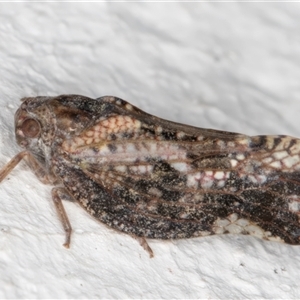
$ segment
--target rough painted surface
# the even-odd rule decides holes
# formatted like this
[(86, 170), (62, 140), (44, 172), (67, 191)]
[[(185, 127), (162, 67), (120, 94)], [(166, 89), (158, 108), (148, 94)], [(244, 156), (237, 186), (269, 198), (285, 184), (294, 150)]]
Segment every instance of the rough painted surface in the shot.
[[(13, 115), (22, 97), (73, 93), (96, 97), (104, 95), (116, 95), (130, 101), (144, 110), (164, 118), (197, 126), (241, 132), (249, 135), (268, 134), (285, 134), (300, 137), (298, 122), (300, 90), (299, 79), (300, 42), (298, 35), (300, 27), (299, 4), (225, 4), (191, 3), (139, 4), (135, 3), (91, 4), (78, 3), (18, 4), (2, 3), (0, 12), (1, 94), (0, 124), (1, 128), (1, 166), (20, 150), (14, 141)], [(255, 298), (299, 298), (298, 272), (300, 265), (299, 247), (263, 241), (253, 238), (229, 235), (169, 242), (153, 241), (149, 243), (155, 253), (153, 260), (131, 237), (116, 233), (97, 223), (73, 203), (64, 203), (75, 232), (70, 250), (60, 246), (64, 234), (51, 202), (50, 187), (42, 185), (25, 166), (21, 165), (1, 184), (0, 235), (0, 298), (58, 297), (63, 298), (117, 298), (141, 297), (146, 298)], [(233, 231), (247, 225), (233, 216), (231, 220), (220, 220), (220, 225)], [(284, 151), (278, 151), (270, 164), (280, 161), (287, 165), (297, 163), (285, 160)], [(226, 174), (214, 174), (221, 181)]]

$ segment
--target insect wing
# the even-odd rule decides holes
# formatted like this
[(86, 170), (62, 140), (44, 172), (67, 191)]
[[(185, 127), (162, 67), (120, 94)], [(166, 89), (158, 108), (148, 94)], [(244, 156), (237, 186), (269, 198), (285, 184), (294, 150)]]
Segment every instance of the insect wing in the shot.
[[(117, 229), (140, 236), (152, 238), (181, 238), (222, 233), (236, 233), (251, 234), (267, 239), (280, 240), (293, 244), (299, 243), (298, 201), (298, 181), (292, 178), (295, 170), (282, 171), (260, 162), (276, 153), (276, 148), (270, 149), (269, 145), (271, 137), (250, 137), (238, 134), (197, 128), (171, 122), (154, 117), (143, 112), (120, 99), (109, 98), (110, 103), (115, 103), (119, 111), (106, 116), (74, 138), (67, 141), (62, 145), (69, 158), (61, 166), (79, 165), (81, 174), (85, 179), (78, 179), (77, 189), (88, 190), (80, 184), (89, 181), (94, 190), (98, 189), (94, 200), (81, 196), (75, 197), (87, 206), (89, 212), (99, 211), (99, 203), (104, 202), (101, 215), (95, 216), (105, 223)], [(277, 137), (282, 144), (285, 137)]]

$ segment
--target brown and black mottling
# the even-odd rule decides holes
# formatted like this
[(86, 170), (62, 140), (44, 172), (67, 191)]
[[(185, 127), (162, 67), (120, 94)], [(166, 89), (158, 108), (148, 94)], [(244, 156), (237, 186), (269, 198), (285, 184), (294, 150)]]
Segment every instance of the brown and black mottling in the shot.
[[(57, 97), (47, 97), (25, 98), (16, 115), (16, 134), (18, 143), (30, 153), (44, 171), (55, 175), (57, 180), (84, 209), (99, 221), (114, 229), (139, 237), (164, 239), (189, 238), (214, 233), (213, 226), (216, 220), (226, 218), (233, 213), (256, 224), (264, 230), (290, 244), (300, 244), (300, 234), (299, 213), (289, 210), (289, 196), (300, 196), (300, 172), (292, 169), (288, 172), (272, 171), (264, 169), (259, 164), (260, 153), (269, 151), (266, 136), (250, 137), (240, 134), (193, 127), (164, 120), (148, 114), (133, 106), (129, 108), (126, 101), (113, 97), (104, 97), (96, 99), (75, 95), (62, 95)], [(131, 142), (141, 146), (145, 140), (176, 145), (187, 154), (184, 162), (194, 171), (225, 171), (231, 173), (224, 185), (219, 188), (215, 182), (210, 188), (192, 188), (187, 186), (187, 173), (181, 172), (173, 168), (170, 161), (158, 157), (156, 153), (149, 152), (144, 160), (153, 167), (151, 174), (120, 173), (112, 166), (97, 164), (91, 165), (86, 158), (62, 151), (62, 143), (66, 140), (78, 136), (101, 121), (113, 116), (128, 116), (142, 123), (138, 133), (126, 132), (111, 134), (109, 141), (100, 141), (106, 144), (112, 158), (117, 149), (117, 144)], [(32, 138), (21, 134), (23, 121), (31, 118), (38, 122), (41, 130), (40, 136)], [(254, 183), (248, 179), (247, 169), (253, 170), (254, 174), (267, 174), (267, 181), (262, 184)], [(246, 160), (236, 168), (232, 167), (230, 161), (238, 153), (244, 154)], [(139, 160), (130, 162), (114, 161), (114, 165), (139, 166)], [(90, 145), (94, 156), (100, 156), (99, 145)], [(279, 135), (274, 141), (274, 147), (282, 142)], [(291, 139), (290, 146), (296, 143), (295, 139)], [(240, 140), (248, 141), (248, 144), (239, 143)]]

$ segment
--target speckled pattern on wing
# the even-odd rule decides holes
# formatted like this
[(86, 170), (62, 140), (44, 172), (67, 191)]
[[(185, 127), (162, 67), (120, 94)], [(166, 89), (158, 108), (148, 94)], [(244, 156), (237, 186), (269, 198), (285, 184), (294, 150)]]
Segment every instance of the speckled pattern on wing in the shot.
[[(142, 111), (123, 100), (113, 97), (104, 97), (95, 99), (74, 95), (64, 95), (56, 97), (47, 97), (25, 98), (16, 114), (16, 135), (19, 145), (26, 149), (20, 157), (16, 157), (0, 175), (0, 180), (24, 157), (40, 179), (61, 186), (67, 195), (78, 201), (85, 210), (97, 219), (112, 228), (142, 238), (175, 239), (229, 233), (250, 234), (264, 239), (296, 244), (300, 243), (299, 205), (300, 197), (300, 140), (286, 136), (256, 136), (252, 137), (234, 133), (193, 127), (164, 120), (148, 114)], [(69, 224), (65, 212), (58, 211), (67, 233)], [(61, 210), (62, 204), (57, 204)]]

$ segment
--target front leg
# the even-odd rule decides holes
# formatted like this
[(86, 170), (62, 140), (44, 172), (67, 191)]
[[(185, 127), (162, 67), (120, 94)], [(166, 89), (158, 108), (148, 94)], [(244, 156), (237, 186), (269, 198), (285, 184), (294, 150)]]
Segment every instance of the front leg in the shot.
[(16, 167), (19, 162), (30, 154), (28, 151), (23, 151), (19, 153), (8, 162), (0, 171), (0, 182)]
[(45, 184), (53, 184), (58, 183), (58, 179), (51, 173), (47, 172), (36, 160), (30, 152), (26, 151), (23, 151), (19, 153), (8, 162), (0, 171), (0, 182), (15, 168), (22, 159), (24, 159), (27, 164), (41, 182)]
[(52, 184), (54, 185), (58, 183), (59, 181), (54, 174), (50, 171), (45, 170), (45, 168), (39, 164), (39, 163), (30, 152), (24, 157), (24, 159), (27, 164), (41, 182), (45, 184)]

